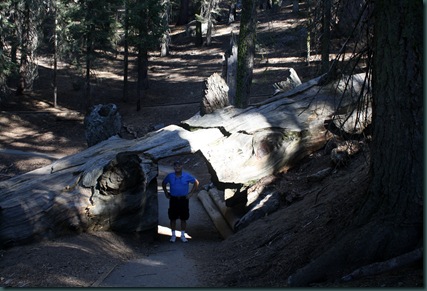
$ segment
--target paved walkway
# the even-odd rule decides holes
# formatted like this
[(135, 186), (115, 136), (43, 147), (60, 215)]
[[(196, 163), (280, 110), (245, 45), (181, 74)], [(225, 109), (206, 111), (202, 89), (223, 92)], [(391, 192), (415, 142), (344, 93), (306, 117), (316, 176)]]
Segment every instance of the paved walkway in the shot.
[[(177, 239), (174, 244), (169, 241), (171, 233), (169, 226), (169, 221), (167, 215), (168, 202), (161, 188), (161, 182), (166, 173), (173, 168), (161, 167), (158, 179), (159, 183), (159, 224), (158, 228), (159, 240), (153, 248), (153, 252), (147, 256), (133, 260), (121, 265), (116, 266), (96, 287), (203, 287), (198, 277), (198, 258), (197, 251), (205, 247), (212, 247), (212, 244), (219, 243), (221, 238), (201, 203), (195, 195), (190, 199), (190, 218), (188, 222), (187, 231), (189, 243), (182, 243), (179, 238), (181, 233), (177, 230)], [(179, 220), (176, 227), (179, 228)], [(203, 260), (202, 254), (199, 260)]]

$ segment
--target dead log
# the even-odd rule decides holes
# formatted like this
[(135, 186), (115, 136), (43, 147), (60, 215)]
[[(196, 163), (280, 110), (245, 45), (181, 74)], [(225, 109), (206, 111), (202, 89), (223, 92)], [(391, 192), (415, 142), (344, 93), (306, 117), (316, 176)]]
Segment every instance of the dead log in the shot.
[(198, 194), (198, 198), (202, 203), (209, 216), (214, 224), (216, 228), (224, 239), (225, 239), (234, 233), (233, 232), (232, 230), (211, 198), (206, 190), (201, 190)]
[(107, 230), (127, 232), (142, 231), (157, 227), (158, 214), (157, 195), (157, 179), (158, 169), (156, 161), (166, 157), (197, 152), (203, 146), (222, 136), (218, 129), (190, 132), (179, 127), (171, 125), (160, 130), (149, 134), (142, 138), (133, 140), (125, 140), (114, 136), (79, 153), (61, 159), (48, 166), (12, 178), (0, 183), (0, 247), (7, 247), (45, 238), (51, 238), (72, 232)]
[(278, 82), (273, 84), (275, 91), (273, 95), (277, 95), (279, 93), (288, 91), (302, 84), (300, 79), (298, 75), (294, 69), (290, 68), (285, 70), (286, 76), (285, 80)]
[(234, 225), (238, 222), (239, 218), (234, 212), (232, 208), (226, 206), (225, 201), (223, 197), (225, 195), (221, 195), (219, 190), (215, 188), (208, 189), (208, 193), (211, 198), (226, 221), (232, 230), (234, 230)]
[[(201, 151), (211, 166), (212, 176), (216, 177), (218, 183), (231, 184), (251, 184), (265, 176), (284, 171), (292, 167), (305, 156), (323, 147), (331, 136), (324, 126), (324, 121), (337, 113), (337, 109), (334, 105), (340, 103), (342, 107), (351, 112), (350, 108), (355, 108), (359, 96), (352, 91), (343, 95), (336, 83), (325, 87), (316, 86), (319, 78), (301, 85), (290, 91), (278, 95), (263, 102), (244, 109), (240, 109), (230, 106), (206, 115), (196, 115), (189, 119), (182, 122), (187, 128), (220, 128), (224, 134), (222, 138), (208, 147), (202, 148)], [(364, 80), (363, 75), (354, 75), (352, 79), (354, 91), (362, 86)]]
[(249, 225), (250, 223), (263, 217), (277, 210), (280, 206), (280, 193), (277, 191), (270, 191), (265, 194), (264, 198), (257, 203), (253, 203), (256, 205), (250, 209), (236, 224), (234, 230), (238, 231)]
[[(307, 155), (324, 146), (329, 136), (323, 122), (338, 113), (353, 112), (358, 100), (358, 94), (347, 94), (341, 99), (341, 92), (335, 90), (335, 85), (328, 87), (317, 86), (318, 78), (294, 89), (244, 109), (239, 109), (229, 106), (202, 116), (198, 114), (182, 123), (182, 127), (173, 125), (152, 132), (138, 139), (126, 140), (114, 136), (81, 152), (59, 160), (49, 166), (0, 182), (0, 246), (4, 247), (47, 237), (53, 237), (69, 232), (97, 230), (141, 231), (155, 226), (157, 217), (156, 188), (157, 163), (159, 159), (200, 151), (204, 155), (214, 183), (229, 188), (248, 188), (261, 178), (289, 169)], [(260, 203), (250, 211), (254, 217), (268, 213), (277, 206), (275, 202), (263, 210)], [(355, 89), (364, 78), (356, 75), (351, 80)], [(241, 228), (249, 221), (249, 216), (240, 221)], [(339, 109), (334, 104), (340, 104)]]

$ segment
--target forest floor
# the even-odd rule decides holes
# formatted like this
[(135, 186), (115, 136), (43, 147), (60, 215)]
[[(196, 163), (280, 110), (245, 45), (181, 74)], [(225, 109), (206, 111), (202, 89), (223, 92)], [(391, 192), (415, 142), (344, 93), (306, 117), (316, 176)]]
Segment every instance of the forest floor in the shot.
[[(185, 255), (197, 261), (199, 287), (284, 287), (288, 276), (309, 262), (334, 242), (350, 220), (368, 185), (369, 151), (366, 146), (345, 167), (335, 168), (329, 176), (320, 181), (311, 182), (307, 177), (331, 166), (329, 154), (323, 149), (307, 157), (296, 167), (283, 175), (272, 187), (278, 187), (286, 198), (278, 211), (255, 222), (223, 241), (212, 235), (212, 241), (204, 241), (202, 245), (186, 248)], [(115, 103), (119, 108), (124, 126), (121, 135), (125, 138), (141, 137), (148, 132), (189, 118), (198, 113), (203, 95), (203, 81), (213, 73), (221, 73), (224, 53), (228, 46), (230, 31), (238, 32), (238, 22), (228, 25), (218, 25), (211, 46), (195, 47), (193, 38), (187, 35), (183, 27), (173, 27), (171, 53), (166, 58), (151, 54), (149, 68), (150, 88), (144, 92), (141, 111), (137, 111), (135, 97), (130, 96), (126, 103), (122, 102), (122, 53), (112, 56), (97, 64), (96, 82), (92, 90), (95, 104)], [(16, 96), (1, 105), (0, 166), (0, 181), (50, 164), (54, 159), (87, 149), (83, 124), (84, 110), (83, 89), (77, 90), (73, 84), (79, 84), (79, 79), (68, 73), (66, 67), (60, 67), (57, 109), (52, 107), (51, 62), (46, 58), (40, 60), (40, 75), (32, 91), (23, 96)], [(75, 287), (92, 286), (115, 266), (133, 259), (150, 255), (158, 242), (152, 234), (127, 235), (108, 232), (82, 234), (0, 250), (0, 287)], [(300, 25), (302, 20), (291, 13), (290, 4), (276, 14), (261, 12), (258, 23), (260, 44), (256, 58), (251, 103), (263, 100), (274, 93), (273, 83), (284, 80), (285, 68), (294, 68), (303, 82), (319, 75), (315, 60), (308, 66), (304, 57), (304, 30)], [(424, 287), (423, 265), (417, 264), (405, 268), (349, 282), (332, 282), (316, 284), (312, 287)], [(195, 173), (203, 185), (210, 183), (210, 177), (202, 158), (196, 154), (186, 157), (186, 168)], [(355, 267), (350, 265), (342, 270), (342, 274), (350, 273)], [(65, 118), (63, 112), (76, 114)], [(17, 150), (13, 155), (5, 150)], [(135, 76), (131, 76), (130, 81), (135, 82)], [(167, 164), (171, 161), (167, 159), (161, 162)]]

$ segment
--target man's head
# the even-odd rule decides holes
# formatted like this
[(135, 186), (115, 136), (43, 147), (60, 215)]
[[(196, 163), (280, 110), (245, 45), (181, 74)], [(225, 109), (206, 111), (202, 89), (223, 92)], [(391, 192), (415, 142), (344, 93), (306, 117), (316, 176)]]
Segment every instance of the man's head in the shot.
[(182, 170), (182, 162), (178, 160), (176, 160), (173, 164), (173, 165), (175, 172), (181, 172)]

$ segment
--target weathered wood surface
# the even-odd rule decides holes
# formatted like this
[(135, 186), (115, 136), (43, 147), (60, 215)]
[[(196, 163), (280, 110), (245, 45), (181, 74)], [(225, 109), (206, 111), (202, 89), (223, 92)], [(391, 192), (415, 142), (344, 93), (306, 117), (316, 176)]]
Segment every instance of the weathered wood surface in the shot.
[(321, 78), (315, 79), (266, 101), (249, 107), (245, 109), (240, 109), (230, 106), (206, 115), (196, 115), (182, 123), (190, 128), (220, 128), (225, 136), (208, 147), (202, 147), (201, 151), (209, 163), (219, 183), (247, 184), (279, 171), (285, 171), (296, 164), (302, 158), (324, 146), (330, 136), (323, 122), (338, 113), (353, 112), (359, 97), (357, 93), (361, 87), (364, 79), (362, 75), (356, 75), (351, 79), (353, 91), (342, 96), (341, 84), (334, 84), (324, 87), (316, 86)]
[(212, 199), (211, 198), (209, 194), (206, 190), (201, 190), (198, 194), (198, 198), (201, 202), (216, 228), (224, 239), (228, 237), (233, 234), (233, 232), (231, 228)]
[(69, 232), (97, 230), (142, 231), (157, 227), (157, 176), (158, 170), (156, 161), (166, 157), (197, 152), (202, 147), (223, 135), (216, 129), (191, 132), (177, 126), (171, 125), (139, 139), (123, 140), (115, 136), (81, 152), (61, 159), (48, 166), (12, 178), (0, 183), (0, 246), (4, 247), (27, 242), (40, 238), (50, 238)]
[[(243, 185), (254, 185), (257, 180), (292, 167), (302, 158), (325, 145), (329, 137), (323, 122), (337, 114), (343, 115), (353, 112), (358, 100), (359, 94), (347, 94), (342, 100), (340, 90), (334, 92), (331, 87), (322, 88), (317, 85), (321, 78), (317, 78), (267, 100), (244, 109), (238, 109), (230, 106), (202, 116), (198, 114), (182, 123), (182, 127), (173, 125), (154, 131), (139, 139), (129, 140), (112, 137), (81, 152), (59, 160), (48, 166), (10, 179), (0, 183), (0, 246), (14, 245), (42, 237), (53, 237), (68, 232), (96, 230), (140, 231), (155, 227), (157, 223), (157, 163), (159, 159), (200, 151), (206, 159), (214, 184), (236, 189)], [(352, 78), (354, 93), (363, 81), (361, 75)], [(252, 208), (255, 218), (266, 211)], [(240, 228), (245, 225), (246, 218), (240, 221)], [(272, 203), (272, 210), (277, 205)]]
[(202, 100), (201, 104), (200, 113), (201, 115), (208, 114), (213, 112), (217, 109), (220, 109), (230, 105), (229, 100), (228, 94), (229, 88), (224, 79), (223, 79), (219, 74), (215, 73), (209, 77), (205, 82), (205, 95)]
[(261, 200), (258, 201), (243, 217), (239, 219), (234, 228), (235, 231), (238, 231), (249, 225), (252, 222), (256, 220), (274, 212), (280, 207), (280, 192), (273, 190), (268, 191), (264, 191), (266, 192)]
[(224, 194), (216, 188), (212, 188), (208, 190), (208, 193), (212, 200), (215, 204), (218, 210), (222, 215), (232, 230), (234, 230), (234, 228), (236, 224), (239, 220), (240, 218), (234, 213), (232, 208), (226, 206), (224, 198)]

